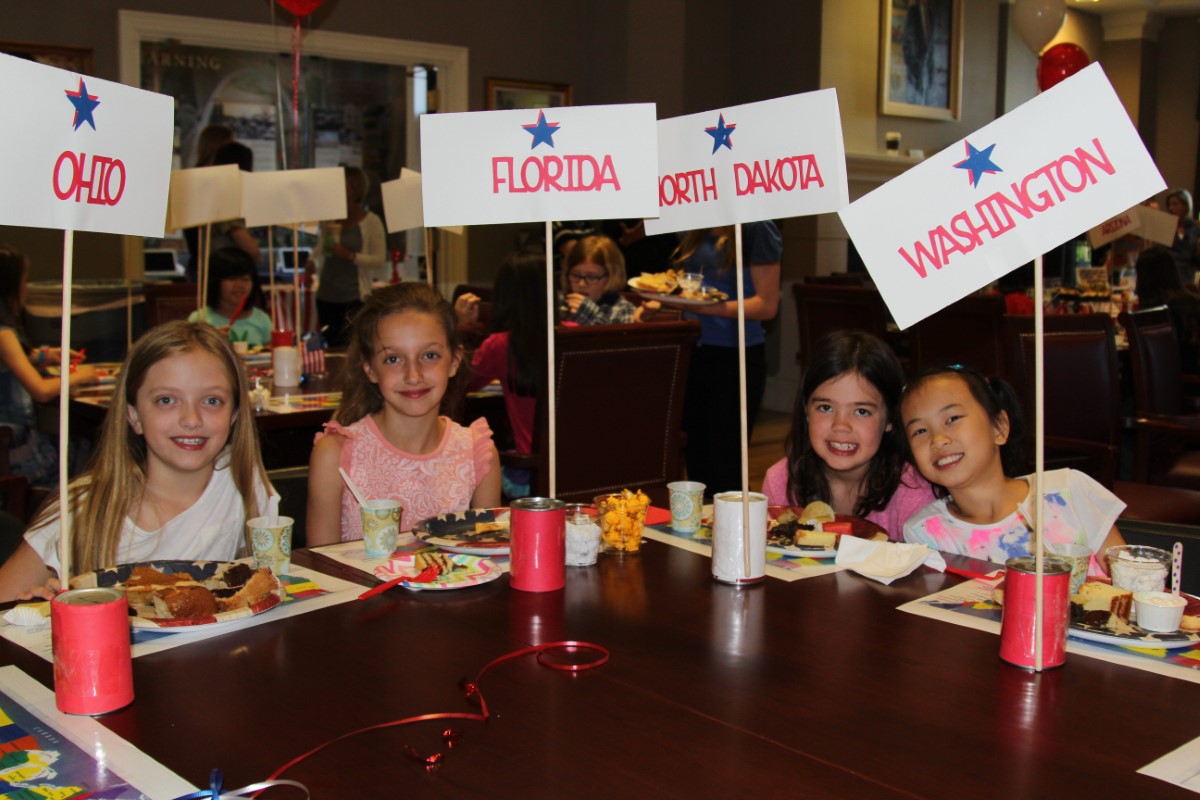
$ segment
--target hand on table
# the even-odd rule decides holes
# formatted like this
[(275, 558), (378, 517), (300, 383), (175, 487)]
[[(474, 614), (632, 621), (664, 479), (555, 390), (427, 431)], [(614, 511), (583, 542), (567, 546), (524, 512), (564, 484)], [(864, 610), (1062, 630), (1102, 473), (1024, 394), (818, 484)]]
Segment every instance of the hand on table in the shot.
[(71, 385), (87, 384), (96, 383), (99, 378), (95, 366), (88, 364), (79, 364), (71, 370), (69, 380)]
[(18, 601), (28, 601), (36, 599), (45, 600), (51, 600), (58, 593), (62, 590), (60, 581), (56, 578), (48, 578), (45, 585), (31, 587), (27, 590), (17, 593), (16, 597)]

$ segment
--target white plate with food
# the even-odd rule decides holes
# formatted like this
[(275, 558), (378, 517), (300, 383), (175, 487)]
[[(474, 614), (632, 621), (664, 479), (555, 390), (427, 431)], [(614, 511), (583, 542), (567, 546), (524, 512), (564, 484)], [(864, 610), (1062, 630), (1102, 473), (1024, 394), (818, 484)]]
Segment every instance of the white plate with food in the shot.
[(703, 306), (710, 305), (727, 300), (729, 296), (724, 292), (708, 287), (703, 287), (696, 293), (684, 293), (677, 285), (667, 289), (666, 284), (655, 282), (651, 283), (645, 281), (641, 278), (633, 278), (628, 281), (629, 287), (639, 294), (642, 298), (683, 306)]
[[(838, 540), (843, 534), (871, 540), (887, 540), (887, 533), (881, 526), (864, 519), (847, 515), (834, 514), (826, 504), (813, 503), (806, 507), (768, 506), (768, 528), (767, 551), (784, 556), (828, 559), (836, 557)], [(805, 539), (812, 539), (814, 544), (804, 544)]]
[(1193, 632), (1176, 631), (1172, 633), (1161, 633), (1146, 631), (1131, 623), (1132, 631), (1127, 633), (1115, 633), (1072, 622), (1068, 629), (1068, 636), (1078, 639), (1119, 646), (1152, 649), (1178, 649), (1190, 647), (1200, 644), (1200, 634)]
[(440, 515), (424, 520), (414, 527), (413, 534), (421, 541), (451, 553), (480, 556), (509, 556), (510, 549), (509, 508), (496, 508), (492, 509), (474, 509)]
[(498, 579), (503, 573), (499, 566), (489, 559), (465, 554), (419, 553), (395, 556), (386, 564), (376, 568), (374, 574), (382, 580), (387, 581), (400, 577), (417, 577), (432, 563), (437, 563), (441, 570), (435, 579), (423, 582), (401, 581), (398, 585), (414, 591), (436, 591), (460, 589), (482, 584)]
[(279, 605), (286, 599), (286, 589), (267, 568), (257, 570), (243, 562), (197, 561), (154, 561), (122, 565), (79, 575), (71, 581), (72, 588), (110, 587), (122, 590), (129, 604), (132, 628), (165, 633), (205, 632), (235, 626)]

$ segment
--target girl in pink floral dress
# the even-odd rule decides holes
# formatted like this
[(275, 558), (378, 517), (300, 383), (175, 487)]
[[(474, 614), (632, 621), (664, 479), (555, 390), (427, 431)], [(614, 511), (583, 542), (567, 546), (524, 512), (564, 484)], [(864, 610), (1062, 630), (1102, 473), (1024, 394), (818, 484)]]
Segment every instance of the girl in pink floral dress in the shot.
[(418, 522), (431, 516), (473, 508), (496, 507), (500, 502), (499, 457), (486, 421), (480, 418), (466, 428), (441, 415), (443, 401), (463, 362), (454, 311), (435, 290), (421, 283), (401, 283), (374, 291), (354, 319), (346, 361), (342, 404), (324, 433), (318, 434), (310, 462), (307, 541), (311, 546), (362, 538), (359, 507), (339, 475), (339, 467), (346, 470), (367, 499), (396, 499), (402, 502), (401, 530), (409, 530)]

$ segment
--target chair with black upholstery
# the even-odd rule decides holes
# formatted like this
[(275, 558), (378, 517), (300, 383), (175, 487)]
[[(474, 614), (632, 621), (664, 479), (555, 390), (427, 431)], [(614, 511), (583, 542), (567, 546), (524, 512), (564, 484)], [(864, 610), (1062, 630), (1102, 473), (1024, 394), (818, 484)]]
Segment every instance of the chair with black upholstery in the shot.
[(145, 323), (147, 328), (166, 322), (180, 319), (185, 320), (193, 312), (197, 310), (197, 286), (193, 283), (156, 283), (148, 282), (143, 285), (143, 292), (145, 299)]
[(1167, 485), (1200, 490), (1200, 409), (1185, 391), (1178, 342), (1169, 311), (1165, 306), (1134, 312), (1123, 312), (1119, 318), (1128, 336), (1134, 388), (1136, 445), (1133, 477), (1143, 481), (1161, 482)]
[[(555, 329), (556, 475), (556, 498), (569, 501), (591, 502), (594, 497), (626, 488), (645, 491), (656, 505), (668, 504), (666, 484), (681, 477), (682, 413), (691, 350), (699, 335), (699, 324), (693, 320), (644, 325), (560, 326)], [(537, 402), (532, 454), (500, 453), (503, 465), (533, 470), (532, 494), (549, 497), (548, 402)]]
[(988, 376), (1007, 376), (1007, 363), (1004, 350), (1004, 330), (1005, 300), (1000, 294), (968, 295), (906, 329), (912, 373), (917, 374), (927, 369), (956, 364), (971, 366)]
[(304, 548), (306, 541), (306, 527), (308, 488), (308, 466), (270, 470), (267, 475), (280, 498), (280, 515), (290, 517), (294, 520), (292, 538), (292, 549)]
[[(1127, 504), (1124, 518), (1171, 523), (1200, 523), (1200, 492), (1118, 479), (1121, 426), (1118, 365), (1112, 321), (1108, 314), (1046, 316), (1043, 340), (1044, 378), (1045, 469), (1072, 468), (1085, 472), (1106, 486)], [(1005, 323), (1013, 385), (1020, 397), (1029, 433), (1026, 446), (1032, 472), (1034, 414), (1035, 344), (1033, 316), (1007, 316)]]
[(802, 367), (807, 364), (816, 344), (824, 335), (837, 330), (862, 330), (888, 342), (889, 326), (893, 321), (879, 291), (871, 286), (798, 282), (793, 285), (793, 294), (796, 302), (799, 327), (799, 345), (796, 360)]

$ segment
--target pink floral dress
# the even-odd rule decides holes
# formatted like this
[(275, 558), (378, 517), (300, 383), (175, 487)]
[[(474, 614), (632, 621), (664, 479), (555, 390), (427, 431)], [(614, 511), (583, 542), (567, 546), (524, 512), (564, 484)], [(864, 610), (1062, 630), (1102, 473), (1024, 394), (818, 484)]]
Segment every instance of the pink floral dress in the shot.
[[(317, 439), (325, 435), (337, 435), (345, 438), (339, 462), (368, 499), (396, 499), (402, 502), (401, 531), (409, 531), (418, 522), (436, 515), (464, 510), (470, 507), (472, 496), (488, 471), (492, 446), (492, 432), (483, 417), (464, 427), (442, 416), (446, 430), (437, 448), (428, 454), (416, 455), (401, 451), (387, 441), (370, 415), (348, 426), (332, 422), (325, 424), (325, 432), (317, 435)], [(348, 541), (362, 538), (361, 520), (358, 505), (351, 493), (343, 486), (341, 497), (341, 540)]]

